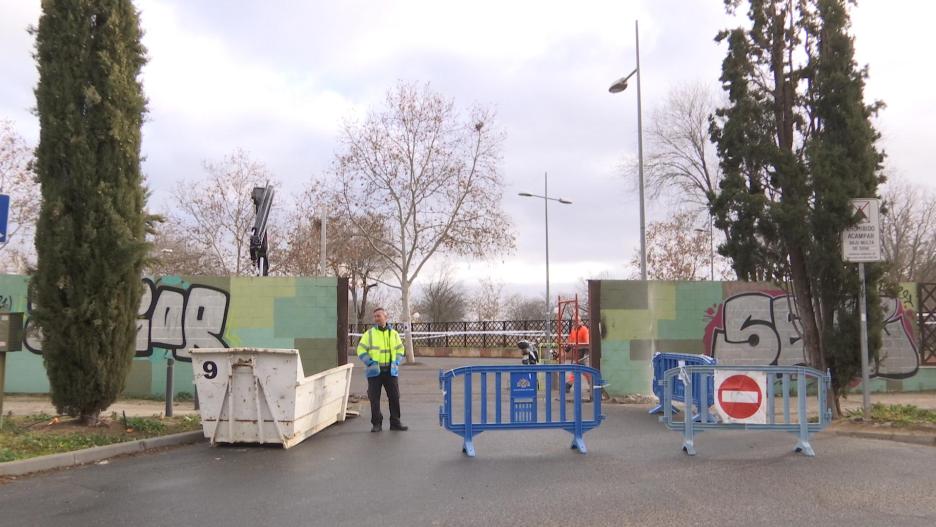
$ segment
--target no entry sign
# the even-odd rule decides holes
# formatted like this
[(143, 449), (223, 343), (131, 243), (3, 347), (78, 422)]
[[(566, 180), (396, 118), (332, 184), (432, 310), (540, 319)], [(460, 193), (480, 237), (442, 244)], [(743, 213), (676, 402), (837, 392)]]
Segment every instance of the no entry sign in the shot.
[(764, 401), (766, 394), (766, 374), (762, 372), (753, 372), (722, 370), (716, 370), (714, 378), (716, 407), (718, 413), (725, 423), (747, 423), (762, 424), (766, 423), (766, 405)]

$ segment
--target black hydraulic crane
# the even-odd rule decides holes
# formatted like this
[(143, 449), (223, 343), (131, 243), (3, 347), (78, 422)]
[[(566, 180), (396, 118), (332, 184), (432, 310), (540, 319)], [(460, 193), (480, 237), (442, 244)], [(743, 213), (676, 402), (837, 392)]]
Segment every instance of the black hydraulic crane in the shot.
[(263, 187), (254, 187), (251, 196), (256, 215), (254, 225), (251, 230), (250, 246), (249, 250), (251, 259), (259, 275), (267, 276), (269, 269), (267, 234), (267, 225), (274, 195), (273, 187), (268, 183)]

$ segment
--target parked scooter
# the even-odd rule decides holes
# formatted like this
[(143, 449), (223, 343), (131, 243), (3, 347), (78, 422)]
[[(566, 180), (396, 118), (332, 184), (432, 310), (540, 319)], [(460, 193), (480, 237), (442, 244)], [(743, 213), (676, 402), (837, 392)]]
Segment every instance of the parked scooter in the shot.
[(534, 365), (539, 363), (539, 356), (538, 352), (533, 344), (526, 340), (520, 340), (517, 345), (523, 355), (522, 365)]

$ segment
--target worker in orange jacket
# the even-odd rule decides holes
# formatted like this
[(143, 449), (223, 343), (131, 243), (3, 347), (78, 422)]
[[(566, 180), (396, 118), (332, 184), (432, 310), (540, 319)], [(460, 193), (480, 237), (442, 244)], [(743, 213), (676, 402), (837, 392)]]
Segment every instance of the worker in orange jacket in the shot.
[[(577, 357), (576, 364), (585, 364), (588, 359), (590, 339), (589, 331), (586, 325), (576, 316), (573, 327), (567, 338), (567, 343), (565, 347), (565, 352), (575, 352), (573, 357)], [(566, 384), (566, 392), (570, 391), (574, 382), (574, 374), (569, 373)]]

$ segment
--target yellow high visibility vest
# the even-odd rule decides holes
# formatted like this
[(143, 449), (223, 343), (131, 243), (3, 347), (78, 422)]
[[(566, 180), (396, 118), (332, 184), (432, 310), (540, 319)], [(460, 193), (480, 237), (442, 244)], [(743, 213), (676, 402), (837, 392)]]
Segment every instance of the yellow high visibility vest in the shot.
[(358, 357), (361, 358), (366, 354), (375, 361), (382, 367), (390, 366), (398, 357), (405, 355), (405, 350), (401, 337), (397, 331), (389, 328), (382, 330), (379, 327), (375, 326), (365, 332), (362, 336), (356, 351)]

